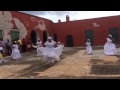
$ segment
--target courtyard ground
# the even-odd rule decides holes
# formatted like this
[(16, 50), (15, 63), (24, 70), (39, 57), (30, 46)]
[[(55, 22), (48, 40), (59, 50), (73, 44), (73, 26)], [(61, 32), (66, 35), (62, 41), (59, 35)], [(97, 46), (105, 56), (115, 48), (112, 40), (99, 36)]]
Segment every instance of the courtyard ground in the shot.
[(117, 49), (118, 53), (118, 56), (105, 56), (103, 53), (103, 48), (95, 47), (93, 51), (93, 55), (86, 55), (86, 51), (85, 48), (73, 47), (75, 48), (65, 48), (64, 47), (63, 54), (61, 57), (61, 61), (52, 66), (51, 67), (42, 63), (40, 58), (36, 56), (36, 52), (22, 54), (22, 57), (20, 61), (13, 61), (12, 62), (11, 57), (5, 57), (4, 60), (5, 62), (2, 64), (0, 64), (0, 79), (89, 79), (93, 78), (91, 79), (113, 78), (113, 79), (116, 78), (120, 79), (120, 50), (119, 46)]

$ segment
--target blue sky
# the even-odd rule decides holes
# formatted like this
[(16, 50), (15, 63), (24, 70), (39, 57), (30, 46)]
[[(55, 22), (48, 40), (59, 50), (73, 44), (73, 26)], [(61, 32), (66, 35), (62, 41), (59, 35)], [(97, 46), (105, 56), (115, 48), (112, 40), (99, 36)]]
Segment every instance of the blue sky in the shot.
[(93, 18), (102, 17), (111, 16), (120, 15), (120, 11), (19, 11), (21, 12), (33, 15), (45, 18), (52, 20), (54, 22), (58, 22), (58, 18), (59, 20), (60, 18), (63, 23), (66, 19), (66, 17), (65, 19), (66, 15), (69, 15), (70, 17), (70, 19), (71, 21), (76, 19), (77, 20), (86, 19)]

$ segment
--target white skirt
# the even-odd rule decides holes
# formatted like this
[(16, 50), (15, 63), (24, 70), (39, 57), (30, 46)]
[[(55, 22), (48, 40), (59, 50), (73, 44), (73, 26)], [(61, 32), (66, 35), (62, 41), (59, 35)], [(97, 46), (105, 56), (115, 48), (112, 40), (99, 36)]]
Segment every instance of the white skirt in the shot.
[(55, 52), (54, 48), (45, 48), (45, 50), (43, 54), (43, 60), (45, 61), (49, 61), (50, 59), (48, 58), (53, 58), (52, 62), (53, 61), (59, 61), (60, 59), (56, 52)]
[(59, 46), (54, 49), (56, 54), (59, 56), (62, 55), (62, 50), (63, 52), (64, 45), (61, 45)]
[(11, 55), (13, 59), (17, 59), (21, 58), (21, 55), (19, 50), (18, 49), (14, 49), (13, 48), (12, 53)]
[(107, 55), (117, 55), (117, 52), (116, 47), (114, 43), (106, 43), (104, 46), (104, 54)]
[(87, 52), (87, 54), (92, 54), (92, 47), (91, 46), (87, 46), (86, 48)]
[(3, 50), (3, 47), (0, 47), (0, 50)]
[(38, 47), (37, 50), (37, 56), (42, 56), (42, 51), (41, 47)]

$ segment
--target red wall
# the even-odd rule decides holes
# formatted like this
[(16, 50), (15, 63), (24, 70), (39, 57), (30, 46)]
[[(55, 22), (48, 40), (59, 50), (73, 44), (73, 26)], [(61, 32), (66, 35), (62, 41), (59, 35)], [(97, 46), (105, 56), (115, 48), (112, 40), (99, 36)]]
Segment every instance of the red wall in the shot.
[[(24, 22), (25, 27), (26, 27), (28, 32), (26, 38), (26, 39), (30, 38), (31, 31), (34, 30), (38, 32), (41, 40), (43, 40), (43, 31), (39, 29), (35, 29), (35, 26), (39, 25), (38, 24), (38, 22), (37, 21), (33, 22), (31, 19), (31, 17), (37, 18), (35, 19), (38, 20), (43, 20), (46, 26), (48, 34), (49, 33), (51, 33), (51, 25), (52, 21), (47, 19), (42, 18), (35, 16), (22, 13), (21, 12), (11, 11), (13, 17), (15, 18), (19, 18), (19, 19), (23, 24)], [(25, 22), (29, 22), (29, 26), (27, 26)]]
[[(104, 45), (106, 41), (106, 39), (109, 33), (109, 28), (116, 27), (119, 29), (119, 34), (120, 36), (120, 16), (113, 16), (111, 17), (107, 17), (92, 19), (81, 20), (73, 21), (65, 22), (61, 22), (53, 24), (53, 33), (56, 33), (58, 38), (58, 41), (64, 42), (65, 46), (66, 44), (66, 35), (72, 35), (73, 37), (74, 42), (74, 46), (84, 46), (85, 42), (85, 31), (90, 29), (93, 30), (94, 34), (94, 45)], [(94, 23), (95, 22), (97, 23), (101, 26), (97, 27), (93, 27), (92, 23)], [(120, 37), (119, 36), (119, 41), (120, 41)]]
[[(72, 35), (73, 37), (74, 46), (84, 46), (85, 42), (85, 31), (90, 29), (94, 31), (94, 45), (104, 45), (106, 41), (106, 37), (108, 36), (109, 32), (109, 28), (116, 27), (118, 27), (119, 31), (119, 36), (120, 34), (120, 16), (105, 17), (101, 18), (89, 19), (84, 20), (70, 21), (64, 22), (54, 23), (51, 21), (47, 19), (42, 18), (30, 15), (19, 12), (13, 11), (11, 11), (13, 17), (19, 18), (21, 22), (22, 22), (26, 25), (24, 22), (29, 22), (29, 26), (25, 26), (27, 28), (28, 33), (26, 37), (26, 39), (30, 38), (30, 34), (33, 29), (35, 30), (34, 27), (39, 23), (31, 21), (31, 17), (35, 17), (38, 20), (42, 20), (40, 19), (44, 20), (47, 30), (47, 32), (50, 34), (48, 35), (57, 34), (57, 37), (58, 41), (63, 42), (66, 46), (66, 35)], [(39, 33), (40, 39), (43, 40), (43, 31), (42, 31), (38, 29), (36, 31), (40, 32)], [(93, 27), (92, 23), (94, 23), (95, 22), (97, 23), (101, 26), (97, 27)], [(120, 35), (119, 37), (119, 42), (120, 40)]]

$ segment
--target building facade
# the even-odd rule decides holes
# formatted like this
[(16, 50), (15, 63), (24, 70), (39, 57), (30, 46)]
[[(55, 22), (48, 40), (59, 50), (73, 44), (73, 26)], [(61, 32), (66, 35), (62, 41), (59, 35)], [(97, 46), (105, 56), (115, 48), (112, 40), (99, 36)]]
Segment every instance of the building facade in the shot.
[(29, 39), (34, 43), (39, 39), (43, 41), (44, 42), (46, 41), (48, 36), (52, 36), (55, 41), (59, 41), (65, 44), (65, 46), (71, 47), (76, 46), (84, 46), (87, 39), (90, 39), (92, 43), (94, 46), (103, 45), (105, 44), (108, 34), (112, 34), (117, 43), (119, 43), (120, 41), (120, 16), (116, 16), (97, 18), (92, 19), (78, 20), (70, 21), (70, 18), (67, 14), (66, 18), (66, 22), (61, 22), (61, 20), (58, 20), (58, 23), (54, 23), (50, 20), (43, 18), (31, 15), (25, 14), (20, 12), (12, 11), (0, 11), (0, 40), (2, 37), (5, 42), (7, 39), (14, 40), (18, 38), (21, 39), (25, 38), (26, 40)]

